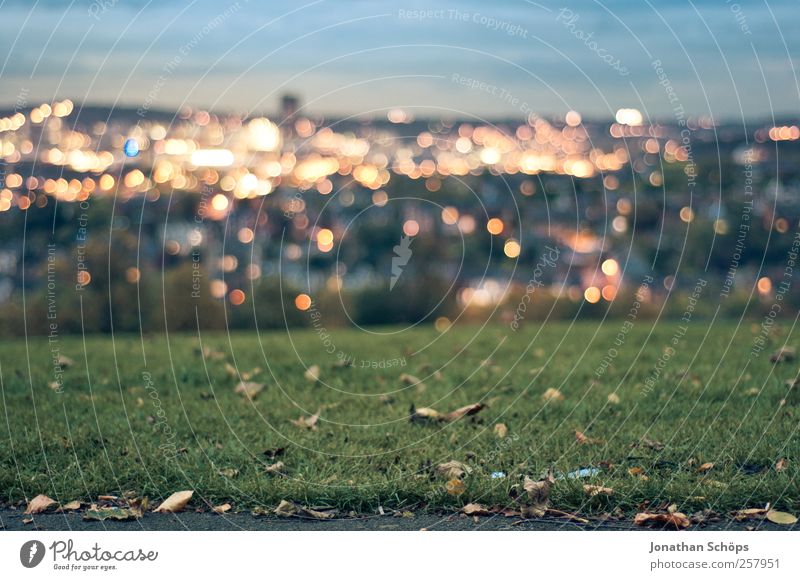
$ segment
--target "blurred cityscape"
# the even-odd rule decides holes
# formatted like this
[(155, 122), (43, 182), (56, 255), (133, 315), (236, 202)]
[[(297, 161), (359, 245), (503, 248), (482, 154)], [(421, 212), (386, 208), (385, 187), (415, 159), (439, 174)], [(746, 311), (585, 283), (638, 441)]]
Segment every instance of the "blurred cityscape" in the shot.
[[(726, 124), (682, 115), (652, 121), (635, 109), (619, 109), (615, 119), (585, 119), (575, 110), (550, 119), (538, 116), (478, 122), (474, 119), (416, 118), (413, 110), (393, 109), (380, 117), (322, 118), (306, 112), (297, 96), (285, 95), (276, 111), (266, 115), (238, 115), (186, 108), (178, 112), (77, 106), (69, 100), (13, 108), (0, 113), (0, 332), (9, 337), (27, 333), (179, 330), (233, 328), (429, 322), (441, 329), (456, 321), (482, 321), (492, 317), (514, 325), (548, 317), (626, 315), (636, 303), (638, 316), (680, 315), (700, 280), (708, 297), (700, 314), (761, 315), (768, 311), (796, 257), (800, 214), (800, 131), (796, 120)], [(797, 292), (781, 294), (784, 313), (800, 305)]]

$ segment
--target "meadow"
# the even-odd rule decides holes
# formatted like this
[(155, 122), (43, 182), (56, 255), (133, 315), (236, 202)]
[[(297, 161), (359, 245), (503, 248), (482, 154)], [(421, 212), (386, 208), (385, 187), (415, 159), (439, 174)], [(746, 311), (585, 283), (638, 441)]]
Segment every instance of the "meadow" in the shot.
[[(552, 508), (592, 516), (606, 513), (632, 514), (644, 508), (673, 504), (686, 514), (705, 509), (720, 513), (767, 504), (795, 513), (800, 509), (800, 443), (796, 361), (770, 362), (770, 354), (783, 346), (800, 346), (788, 323), (770, 329), (763, 349), (757, 348), (764, 329), (750, 322), (668, 321), (524, 324), (518, 331), (502, 325), (453, 327), (442, 333), (431, 327), (314, 331), (95, 336), (5, 341), (1, 345), (0, 502), (21, 502), (43, 493), (59, 502), (93, 502), (100, 495), (149, 497), (155, 503), (178, 490), (194, 490), (191, 507), (204, 509), (227, 502), (237, 511), (271, 509), (282, 501), (364, 515), (379, 510), (454, 512), (469, 503), (513, 508), (525, 475), (536, 481), (550, 471), (554, 481), (550, 497)], [(607, 492), (590, 495), (583, 485), (603, 486)]]

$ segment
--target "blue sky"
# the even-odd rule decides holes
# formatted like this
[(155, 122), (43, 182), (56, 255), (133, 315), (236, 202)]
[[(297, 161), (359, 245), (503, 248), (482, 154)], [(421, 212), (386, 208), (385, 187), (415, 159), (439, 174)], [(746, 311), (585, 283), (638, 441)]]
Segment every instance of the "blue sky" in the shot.
[[(620, 107), (638, 107), (654, 117), (671, 117), (677, 104), (690, 113), (720, 118), (757, 117), (798, 113), (800, 90), (793, 64), (800, 53), (800, 3), (796, 0), (763, 1), (681, 0), (538, 2), (514, 0), (442, 2), (434, 1), (298, 0), (294, 2), (133, 0), (62, 1), (6, 0), (0, 6), (0, 103), (12, 104), (22, 96), (32, 102), (69, 97), (78, 102), (171, 108), (184, 104), (245, 112), (274, 110), (281, 92), (299, 93), (311, 113), (366, 114), (392, 107), (414, 108), (420, 116), (434, 112), (492, 117), (522, 115), (527, 110), (548, 114), (575, 109), (587, 116), (607, 116)], [(652, 64), (656, 59), (663, 63), (662, 85)], [(666, 86), (675, 92), (671, 103)]]

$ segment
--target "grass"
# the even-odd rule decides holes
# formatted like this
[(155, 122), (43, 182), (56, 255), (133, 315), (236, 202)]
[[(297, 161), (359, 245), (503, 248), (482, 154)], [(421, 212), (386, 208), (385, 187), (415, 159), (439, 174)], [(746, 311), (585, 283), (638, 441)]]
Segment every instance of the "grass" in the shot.
[[(694, 321), (683, 337), (676, 322), (639, 322), (625, 335), (622, 321), (595, 323), (530, 325), (514, 333), (506, 327), (462, 327), (441, 335), (428, 326), (388, 335), (336, 329), (326, 341), (312, 330), (287, 333), (202, 334), (202, 344), (225, 355), (201, 357), (198, 336), (65, 337), (54, 345), (76, 363), (65, 371), (62, 393), (53, 390), (52, 344), (41, 338), (0, 344), (2, 395), (0, 402), (0, 499), (12, 503), (42, 493), (63, 502), (131, 491), (157, 501), (178, 490), (195, 489), (193, 505), (232, 503), (235, 509), (273, 507), (285, 498), (309, 506), (333, 506), (345, 512), (373, 513), (376, 508), (452, 510), (468, 502), (506, 506), (524, 474), (538, 479), (549, 468), (559, 475), (584, 467), (600, 467), (598, 474), (582, 479), (558, 478), (551, 495), (553, 508), (592, 515), (618, 508), (631, 514), (644, 502), (674, 502), (684, 512), (708, 508), (720, 512), (767, 503), (795, 513), (800, 508), (797, 392), (787, 394), (786, 381), (797, 374), (797, 364), (769, 362), (771, 349), (800, 343), (786, 326), (771, 330), (769, 350), (751, 356), (758, 326)], [(479, 413), (452, 423), (411, 423), (408, 418), (411, 404), (447, 412), (478, 401), (489, 405)], [(451, 495), (432, 467), (454, 459), (470, 466), (462, 495)], [(237, 382), (226, 362), (266, 386), (252, 402), (233, 391)], [(300, 428), (290, 421), (322, 410), (317, 430)], [(583, 483), (612, 487), (613, 495), (588, 498)], [(404, 366), (362, 368), (362, 361), (388, 360), (405, 361)], [(322, 384), (304, 378), (304, 365), (319, 365)], [(265, 474), (265, 466), (279, 460), (285, 462), (285, 476)], [(339, 351), (356, 358), (353, 368), (334, 367)], [(424, 379), (425, 390), (400, 382), (403, 372)], [(565, 400), (544, 402), (541, 395), (548, 387), (560, 390)], [(663, 449), (631, 445), (643, 438), (663, 443)], [(502, 440), (494, 433), (496, 423), (505, 423), (510, 433)], [(641, 387), (662, 367), (648, 394)], [(578, 444), (576, 429), (594, 441)], [(773, 468), (780, 458), (789, 458), (784, 470)], [(612, 391), (620, 397), (618, 405), (607, 402)], [(714, 463), (706, 473), (697, 472), (698, 465)], [(630, 468), (641, 468), (646, 478), (629, 473)]]

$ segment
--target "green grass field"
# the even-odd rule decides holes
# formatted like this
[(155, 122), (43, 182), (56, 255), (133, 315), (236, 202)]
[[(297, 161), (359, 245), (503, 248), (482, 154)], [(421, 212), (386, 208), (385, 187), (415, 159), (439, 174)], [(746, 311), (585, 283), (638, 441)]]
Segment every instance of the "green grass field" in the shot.
[[(639, 322), (626, 334), (621, 320), (598, 323), (530, 325), (515, 333), (505, 326), (457, 328), (441, 335), (429, 326), (392, 334), (333, 329), (325, 341), (313, 330), (267, 334), (202, 334), (202, 345), (218, 353), (202, 357), (197, 335), (65, 338), (56, 343), (60, 353), (75, 361), (64, 373), (62, 393), (55, 390), (51, 346), (45, 339), (4, 342), (0, 347), (2, 382), (0, 445), (0, 500), (13, 503), (43, 493), (59, 501), (92, 501), (100, 494), (136, 493), (157, 501), (178, 490), (195, 489), (192, 507), (229, 502), (238, 510), (273, 507), (285, 498), (304, 505), (337, 507), (342, 512), (374, 513), (378, 507), (407, 510), (454, 510), (469, 502), (512, 506), (513, 489), (526, 474), (535, 479), (551, 468), (557, 478), (550, 497), (553, 508), (590, 515), (621, 508), (628, 515), (647, 502), (670, 502), (686, 513), (706, 508), (721, 512), (766, 504), (794, 512), (800, 511), (800, 452), (798, 396), (785, 383), (797, 375), (797, 362), (770, 363), (769, 354), (781, 345), (800, 346), (787, 325), (771, 330), (766, 350), (753, 357), (753, 343), (761, 328), (750, 324), (693, 322), (683, 337), (676, 322)], [(449, 412), (474, 402), (488, 405), (478, 413), (453, 422), (408, 420), (411, 405)], [(472, 470), (462, 477), (464, 492), (453, 496), (435, 466), (455, 459)], [(230, 367), (265, 386), (252, 401), (233, 391), (240, 379)], [(588, 497), (582, 484), (613, 487), (613, 495)], [(291, 422), (319, 411), (315, 430)], [(563, 475), (592, 466), (600, 471), (586, 478), (574, 479)], [(320, 383), (304, 376), (306, 366), (319, 365)], [(341, 352), (356, 359), (352, 368), (335, 364)], [(423, 387), (401, 381), (403, 373), (423, 379)], [(548, 388), (560, 390), (563, 400), (541, 398)], [(282, 474), (267, 473), (265, 467), (282, 460)], [(505, 439), (494, 432), (498, 422), (509, 428)], [(643, 438), (663, 445), (636, 445)], [(576, 430), (589, 439), (580, 444)], [(784, 457), (783, 470), (774, 467)]]

